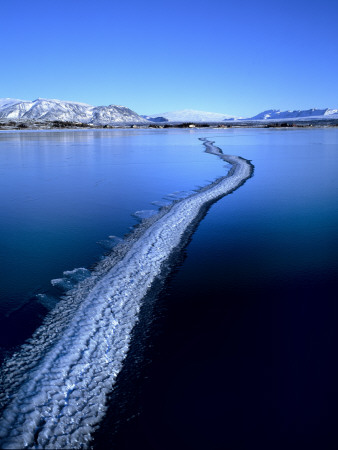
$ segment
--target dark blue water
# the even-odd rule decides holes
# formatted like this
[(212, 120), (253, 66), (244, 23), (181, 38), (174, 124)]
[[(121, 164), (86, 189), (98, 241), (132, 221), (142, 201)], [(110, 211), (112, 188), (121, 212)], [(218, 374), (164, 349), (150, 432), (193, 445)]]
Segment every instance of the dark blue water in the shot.
[[(199, 226), (186, 250), (185, 255), (158, 301), (156, 310), (157, 320), (152, 326), (152, 337), (147, 340), (149, 347), (145, 352), (145, 362), (139, 367), (135, 358), (131, 359), (120, 379), (121, 394), (112, 399), (110, 415), (97, 439), (97, 448), (103, 448), (104, 439), (111, 435), (111, 444), (120, 449), (146, 448), (151, 449), (261, 449), (338, 448), (337, 424), (338, 420), (338, 365), (336, 356), (338, 345), (338, 235), (337, 181), (338, 157), (338, 130), (229, 130), (221, 136), (214, 135), (216, 142), (226, 153), (238, 154), (252, 160), (255, 166), (254, 176), (240, 189), (213, 205)], [(129, 397), (121, 393), (130, 389)]]
[(255, 167), (254, 176), (235, 192), (213, 205), (198, 227), (184, 253), (177, 257), (174, 271), (151, 308), (151, 321), (145, 312), (140, 320), (135, 341), (118, 383), (107, 418), (94, 440), (97, 448), (135, 449), (261, 449), (338, 448), (336, 426), (338, 419), (338, 366), (336, 359), (338, 340), (337, 270), (338, 266), (337, 209), (338, 130), (332, 129), (283, 130), (230, 129), (226, 130), (160, 131), (131, 130), (48, 133), (0, 134), (1, 176), (1, 248), (5, 250), (0, 260), (2, 277), (2, 344), (5, 348), (20, 342), (30, 332), (27, 319), (33, 329), (47, 312), (42, 305), (40, 310), (33, 294), (44, 292), (57, 295), (49, 288), (50, 280), (75, 267), (90, 267), (103, 252), (95, 243), (112, 234), (122, 236), (134, 222), (130, 214), (137, 210), (154, 208), (149, 203), (177, 190), (189, 190), (224, 173), (223, 163), (215, 156), (204, 154), (198, 136), (212, 137), (225, 153), (235, 154), (251, 160)]

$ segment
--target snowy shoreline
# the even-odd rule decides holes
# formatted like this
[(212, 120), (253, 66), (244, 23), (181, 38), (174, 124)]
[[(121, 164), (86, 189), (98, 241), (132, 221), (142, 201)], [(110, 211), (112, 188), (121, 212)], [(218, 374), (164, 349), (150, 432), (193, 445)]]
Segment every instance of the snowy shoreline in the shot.
[(199, 218), (199, 214), (204, 207), (235, 190), (252, 176), (253, 166), (246, 160), (236, 156), (225, 155), (207, 139), (201, 138), (207, 152), (218, 156), (233, 166), (227, 176), (219, 179), (190, 196), (161, 209), (157, 215), (145, 220), (95, 268), (90, 277), (79, 283), (50, 313), (43, 324), (26, 344), (4, 364), (2, 378), (2, 393), (0, 400), (5, 407), (3, 417), (0, 422), (0, 448), (88, 448), (92, 435), (106, 412), (106, 397), (112, 389), (129, 348), (132, 329), (138, 318), (138, 314), (142, 301), (153, 282), (160, 275), (163, 265), (178, 246), (190, 225)]

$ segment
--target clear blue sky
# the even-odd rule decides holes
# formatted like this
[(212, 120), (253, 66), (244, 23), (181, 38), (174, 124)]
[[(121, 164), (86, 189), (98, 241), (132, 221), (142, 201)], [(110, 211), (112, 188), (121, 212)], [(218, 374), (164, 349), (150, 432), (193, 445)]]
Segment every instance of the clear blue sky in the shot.
[(279, 1), (215, 0), (131, 1), (99, 0), (64, 1), (19, 0), (2, 2), (0, 14), (1, 63), (0, 72), (0, 96), (34, 100), (38, 97), (80, 101), (95, 105), (119, 104), (127, 106), (139, 113), (156, 113), (186, 108), (248, 116), (269, 108), (288, 109), (304, 109), (314, 107), (338, 107), (338, 0), (287, 0)]

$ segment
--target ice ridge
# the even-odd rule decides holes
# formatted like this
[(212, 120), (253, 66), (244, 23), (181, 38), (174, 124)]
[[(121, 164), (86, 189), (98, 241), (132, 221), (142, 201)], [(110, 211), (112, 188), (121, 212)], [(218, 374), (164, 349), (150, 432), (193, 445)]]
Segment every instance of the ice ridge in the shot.
[(92, 435), (106, 412), (106, 396), (112, 389), (129, 347), (133, 327), (136, 322), (142, 301), (155, 279), (160, 275), (163, 265), (180, 242), (191, 224), (198, 219), (202, 208), (236, 189), (252, 175), (252, 165), (241, 157), (225, 155), (207, 139), (202, 139), (206, 151), (217, 155), (233, 166), (228, 174), (189, 196), (161, 209), (158, 214), (144, 221), (126, 241), (118, 245), (112, 253), (99, 263), (96, 269), (62, 300), (47, 317), (44, 323), (26, 344), (4, 364), (1, 402), (5, 408), (0, 423), (0, 447), (4, 449), (16, 448), (57, 449), (67, 448), (78, 449), (88, 448)]

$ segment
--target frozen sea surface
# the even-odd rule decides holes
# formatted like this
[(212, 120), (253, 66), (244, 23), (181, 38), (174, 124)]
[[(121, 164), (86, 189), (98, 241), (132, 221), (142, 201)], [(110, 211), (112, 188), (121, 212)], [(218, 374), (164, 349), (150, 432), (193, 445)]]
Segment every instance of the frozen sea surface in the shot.
[[(108, 441), (113, 448), (129, 449), (216, 448), (316, 448), (337, 449), (336, 431), (338, 392), (336, 386), (338, 371), (335, 355), (338, 346), (336, 294), (337, 290), (338, 220), (337, 206), (338, 132), (333, 129), (303, 130), (204, 130), (166, 132), (129, 130), (102, 132), (58, 133), (63, 144), (57, 145), (53, 138), (43, 145), (44, 133), (24, 133), (1, 134), (4, 219), (3, 248), (8, 250), (2, 262), (5, 292), (3, 303), (2, 342), (5, 349), (29, 336), (45, 315), (60, 295), (60, 286), (48, 289), (51, 280), (62, 279), (72, 284), (103, 255), (96, 242), (114, 240), (110, 236), (123, 236), (135, 222), (133, 213), (152, 209), (161, 202), (178, 201), (181, 195), (224, 174), (224, 162), (202, 152), (198, 137), (206, 136), (226, 154), (241, 155), (255, 164), (255, 175), (238, 191), (213, 205), (195, 232), (174, 273), (149, 311), (143, 311), (128, 358), (119, 375), (117, 388), (102, 426), (95, 437), (95, 448), (106, 448)], [(112, 147), (124, 163), (118, 167), (116, 191), (102, 174), (114, 169)], [(139, 161), (133, 171), (128, 165), (138, 157), (151, 163), (149, 170)], [(35, 437), (43, 442), (43, 422), (37, 422)], [(78, 378), (88, 368), (75, 365), (71, 369)], [(69, 385), (61, 402), (72, 398), (74, 387)], [(37, 205), (24, 195), (33, 189)], [(43, 201), (45, 189), (55, 201)], [(70, 401), (68, 414), (72, 416), (74, 404)], [(112, 199), (119, 198), (116, 210), (111, 203)], [(133, 180), (141, 180), (132, 193)], [(58, 427), (63, 430), (66, 424), (61, 420)], [(95, 352), (95, 338), (89, 347)], [(121, 175), (128, 173), (128, 166), (134, 177)], [(26, 414), (32, 406), (28, 400)], [(172, 158), (182, 163), (171, 164)], [(41, 174), (53, 175), (44, 179)]]
[[(17, 353), (4, 363), (1, 402), (4, 409), (0, 425), (0, 441), (3, 448), (86, 448), (93, 432), (104, 416), (106, 408), (106, 396), (111, 390), (128, 351), (130, 336), (144, 298), (154, 282), (161, 274), (164, 264), (181, 243), (184, 236), (210, 204), (241, 186), (252, 175), (253, 167), (247, 160), (224, 155), (223, 159), (232, 164), (232, 169), (228, 174), (196, 192), (182, 198), (142, 223), (133, 233), (99, 264), (91, 274), (84, 268), (64, 272), (64, 278), (53, 280), (52, 284), (68, 289), (68, 293), (47, 317), (43, 324)], [(214, 152), (212, 145), (204, 143), (210, 153)]]

